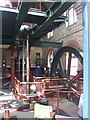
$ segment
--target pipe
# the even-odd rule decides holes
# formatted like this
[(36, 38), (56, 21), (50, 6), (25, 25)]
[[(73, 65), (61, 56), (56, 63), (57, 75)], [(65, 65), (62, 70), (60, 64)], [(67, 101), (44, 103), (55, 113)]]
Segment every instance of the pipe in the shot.
[(15, 76), (15, 71), (14, 66), (15, 68), (14, 64), (15, 66), (15, 61), (14, 54), (15, 50), (14, 46), (11, 46), (11, 79), (13, 83)]
[(90, 92), (89, 94), (90, 90), (90, 74), (89, 76), (90, 72), (90, 1), (88, 0), (82, 0), (82, 12), (83, 26), (83, 47), (84, 55), (83, 59), (84, 58), (83, 62), (84, 66), (84, 74), (83, 72), (84, 80), (84, 87), (83, 85), (84, 89), (84, 93), (83, 108), (83, 118), (90, 120)]
[(25, 41), (23, 39), (23, 49), (22, 62), (22, 82), (25, 82)]
[(27, 75), (26, 77), (27, 81), (27, 94), (29, 94), (29, 76), (30, 78), (29, 73), (29, 69), (30, 71), (29, 64), (29, 36), (27, 34), (27, 67), (26, 65), (27, 69), (26, 67)]
[(39, 6), (40, 12), (42, 10), (41, 6), (41, 2), (40, 1)]
[(60, 109), (59, 101), (60, 103), (59, 96), (59, 90), (57, 90), (57, 113), (59, 116), (60, 112), (59, 114), (60, 110), (59, 111), (58, 106)]
[(20, 48), (18, 46), (17, 51), (17, 55), (18, 61), (16, 59), (16, 65), (17, 63), (18, 62), (18, 78), (20, 81)]

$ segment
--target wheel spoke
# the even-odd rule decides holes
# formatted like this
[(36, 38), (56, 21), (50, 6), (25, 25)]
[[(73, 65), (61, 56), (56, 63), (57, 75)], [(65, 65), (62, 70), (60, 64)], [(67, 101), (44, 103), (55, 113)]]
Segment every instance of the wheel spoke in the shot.
[(66, 73), (66, 77), (69, 78), (70, 78), (70, 73), (71, 65), (72, 53), (68, 52), (68, 61)]
[(83, 69), (75, 76), (74, 76), (70, 82), (71, 83), (83, 75)]
[(62, 76), (62, 77), (66, 78), (66, 76), (63, 65), (60, 59), (59, 61), (59, 65)]

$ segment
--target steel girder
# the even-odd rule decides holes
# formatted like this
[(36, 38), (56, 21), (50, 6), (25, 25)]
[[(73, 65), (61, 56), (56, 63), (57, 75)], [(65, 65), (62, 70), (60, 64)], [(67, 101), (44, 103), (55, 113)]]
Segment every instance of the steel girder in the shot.
[[(33, 40), (35, 41), (30, 41), (30, 46), (33, 47), (37, 47), (48, 48), (52, 48), (50, 47), (55, 48), (61, 48), (62, 46), (62, 42), (49, 42), (37, 40)], [(19, 40), (14, 41), (10, 39), (6, 39), (5, 41), (5, 38), (2, 42), (0, 39), (0, 44), (7, 45), (17, 45), (15, 46), (19, 45), (23, 45), (22, 44), (23, 41), (19, 41)]]
[[(27, 22), (40, 24), (44, 22), (48, 17), (45, 12), (32, 11), (28, 11), (28, 12), (24, 20), (24, 22)], [(6, 8), (0, 7), (0, 12), (2, 12), (2, 15), (5, 19), (7, 16), (7, 19), (5, 20), (9, 20), (13, 22), (12, 19), (13, 21), (13, 17), (15, 21), (17, 15), (19, 14), (19, 10), (17, 9), (10, 8)], [(23, 14), (23, 13), (22, 12), (22, 14)], [(11, 16), (11, 17), (10, 18), (10, 16)], [(8, 22), (9, 22), (10, 21), (8, 21)]]
[[(0, 7), (0, 11), (2, 14), (2, 37), (3, 43), (8, 44), (7, 43), (8, 39), (11, 39), (13, 40), (13, 43), (15, 43), (15, 39), (12, 39), (12, 32), (13, 33), (13, 37), (17, 35), (14, 34), (18, 33), (20, 25), (19, 27), (19, 24), (22, 24), (22, 21), (20, 21), (21, 17), (20, 19), (21, 16), (19, 16), (18, 21), (16, 19), (17, 16), (20, 15), (19, 12), (20, 11), (16, 9), (6, 8)], [(24, 21), (23, 22), (31, 23), (35, 23), (40, 24), (44, 21), (45, 21), (47, 17), (45, 13), (43, 12), (38, 13), (40, 12), (33, 12), (29, 11), (26, 15)], [(16, 30), (17, 28), (17, 32)], [(5, 42), (6, 40), (6, 43)]]
[[(14, 25), (16, 20), (15, 20), (17, 15), (19, 15), (19, 11), (15, 9), (5, 8), (0, 7), (0, 11), (2, 12), (2, 34), (3, 32), (2, 36), (3, 40), (2, 44), (6, 43), (5, 44), (9, 43), (9, 41), (10, 41), (10, 44), (13, 43), (11, 44), (15, 43), (15, 40), (12, 39), (14, 41), (9, 40), (10, 38), (11, 40), (11, 37), (10, 37), (12, 34), (14, 28), (14, 32), (15, 30), (16, 29)], [(38, 25), (42, 23), (48, 18), (46, 14), (44, 13), (46, 12), (39, 12), (41, 13), (35, 12), (31, 12), (30, 10), (27, 14), (25, 20), (24, 18), (24, 22), (37, 23)], [(49, 28), (45, 30), (43, 34), (45, 35), (45, 33), (46, 33), (53, 29), (54, 28), (59, 26), (60, 24), (68, 19), (66, 16), (59, 16), (58, 19), (56, 19), (52, 24), (50, 28), (49, 26)], [(15, 26), (19, 26), (19, 24), (17, 20), (18, 25)], [(19, 28), (17, 31), (18, 33)], [(19, 18), (18, 20), (20, 20)]]
[(56, 48), (61, 48), (62, 47), (62, 43), (58, 42), (50, 42), (38, 41), (35, 40), (30, 42), (30, 46), (32, 47), (36, 46), (37, 47), (44, 47), (51, 48), (49, 47)]
[(20, 6), (19, 14), (17, 15), (16, 20), (15, 26), (13, 32), (12, 39), (15, 39), (19, 31), (20, 27), (24, 21), (25, 18), (29, 9), (30, 5), (30, 3), (26, 2), (23, 0)]
[[(38, 40), (33, 40), (35, 41), (30, 41), (30, 46), (33, 47), (39, 47), (46, 48), (44, 47), (49, 48), (49, 47), (56, 48), (61, 48), (62, 46), (62, 42), (46, 42)], [(11, 39), (4, 39), (2, 42), (0, 39), (0, 44), (9, 45), (17, 45), (15, 46), (19, 45), (23, 45), (22, 44), (23, 41), (19, 41), (19, 40), (14, 41)]]
[[(37, 24), (32, 30), (30, 38), (31, 39), (36, 40), (34, 39), (39, 39), (43, 36), (47, 34), (46, 33), (50, 32), (51, 30), (57, 27), (62, 23), (67, 20), (67, 17), (63, 16), (60, 16), (63, 12), (69, 8), (73, 3), (76, 3), (74, 2), (70, 2), (64, 1), (66, 2), (55, 2), (47, 11), (43, 13), (41, 12), (42, 13), (32, 12), (28, 12), (29, 7), (29, 3), (24, 2), (23, 1), (21, 5), (20, 10), (12, 10), (14, 9), (4, 8), (0, 7), (0, 12), (1, 10), (3, 14), (4, 12), (2, 19), (5, 19), (3, 20), (2, 21), (2, 28), (3, 26), (2, 30), (3, 34), (2, 35), (3, 41), (1, 42), (7, 44), (4, 40), (6, 40), (6, 42), (9, 38), (12, 44), (15, 43), (15, 39), (18, 33), (19, 29), (23, 22), (26, 22), (33, 23), (33, 22)], [(8, 18), (9, 16), (9, 20)], [(15, 20), (16, 18), (16, 22)], [(15, 27), (14, 25), (15, 23)]]
[(32, 39), (38, 38), (42, 37), (42, 32), (46, 30), (51, 24), (51, 23), (64, 13), (71, 5), (75, 3), (75, 2), (75, 0), (74, 1), (74, 2), (72, 1), (73, 2), (69, 2), (66, 0), (65, 1), (59, 2), (59, 1), (54, 3), (47, 11), (46, 13), (48, 16), (48, 17), (43, 24), (39, 26), (37, 25), (32, 29), (31, 38)]
[(15, 45), (15, 41), (11, 39), (1, 39), (0, 42), (0, 44), (7, 45)]

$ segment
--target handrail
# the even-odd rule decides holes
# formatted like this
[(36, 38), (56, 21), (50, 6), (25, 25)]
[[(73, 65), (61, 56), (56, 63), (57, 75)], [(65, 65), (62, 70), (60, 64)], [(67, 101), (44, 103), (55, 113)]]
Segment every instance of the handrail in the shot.
[[(27, 92), (27, 86), (28, 84), (30, 88), (31, 85), (35, 85), (37, 90), (36, 91), (36, 92), (40, 92), (40, 94), (44, 94), (44, 81), (38, 82), (21, 82), (15, 77), (15, 78), (13, 82), (15, 91), (16, 91), (19, 96), (22, 96), (19, 98), (27, 97), (27, 95), (31, 96), (31, 93), (29, 94), (27, 94), (26, 90)], [(31, 90), (29, 91), (31, 92)], [(34, 95), (33, 96), (34, 98)]]
[(20, 82), (20, 84), (39, 84), (45, 82), (43, 81), (41, 82)]

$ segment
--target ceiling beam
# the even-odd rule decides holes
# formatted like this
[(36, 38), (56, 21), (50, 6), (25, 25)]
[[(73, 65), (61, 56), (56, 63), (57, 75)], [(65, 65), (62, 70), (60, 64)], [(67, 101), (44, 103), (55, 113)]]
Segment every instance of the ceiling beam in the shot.
[(13, 32), (12, 39), (15, 39), (19, 31), (20, 27), (22, 24), (26, 16), (30, 6), (30, 2), (25, 2), (25, 0), (23, 0), (20, 6), (19, 13), (17, 14), (15, 26)]
[(54, 23), (57, 22), (61, 22), (68, 21), (68, 17), (66, 16), (59, 16), (55, 21), (54, 19)]
[(35, 28), (32, 29), (31, 38), (31, 39), (40, 38), (41, 35), (42, 37), (42, 32), (48, 27), (49, 27), (50, 24), (65, 12), (71, 5), (75, 3), (75, 0), (74, 1), (74, 3), (73, 0), (72, 1), (72, 2), (68, 2), (68, 0), (63, 0), (65, 1), (59, 2), (60, 1), (58, 0), (58, 2), (56, 2), (48, 9), (46, 13), (48, 16), (48, 17), (45, 22), (41, 25), (40, 26), (36, 25)]
[(0, 44), (7, 45), (15, 45), (15, 41), (11, 39), (2, 39), (1, 41), (0, 39)]
[[(42, 11), (42, 12), (38, 12), (38, 11), (28, 11), (27, 16), (25, 17), (25, 20), (24, 20), (25, 22), (30, 22), (30, 23), (38, 23), (40, 21), (44, 22), (48, 17), (45, 12)], [(3, 7), (0, 7), (0, 12), (2, 12), (2, 15), (4, 15), (3, 17), (4, 17), (5, 20), (7, 18), (7, 21), (9, 19), (12, 20), (13, 17), (14, 19), (16, 19), (17, 14), (19, 14), (19, 10), (16, 9), (13, 9), (13, 8), (12, 9), (11, 8), (3, 8)], [(7, 14), (8, 16), (5, 16)], [(12, 18), (11, 18), (12, 15)], [(5, 14), (5, 15), (4, 14)], [(32, 20), (33, 19), (33, 20)]]
[[(62, 44), (64, 43), (60, 42), (50, 42), (37, 40), (32, 40), (34, 41), (30, 41), (30, 45), (31, 47), (35, 47), (48, 48), (52, 48), (50, 47), (54, 48), (58, 48), (62, 47)], [(22, 41), (18, 41), (18, 40), (15, 41), (11, 39), (4, 39), (1, 41), (0, 39), (0, 44), (3, 45), (22, 45)]]
[(62, 47), (62, 42), (49, 42), (43, 41), (39, 41), (33, 40), (35, 41), (31, 41), (30, 44), (31, 47), (43, 47), (50, 48), (50, 47), (54, 48), (58, 48)]
[[(48, 14), (47, 16), (45, 12), (32, 11), (28, 11), (27, 16), (24, 21), (24, 22), (37, 23), (37, 25), (40, 21), (44, 22), (48, 17)], [(1, 14), (6, 13), (8, 14), (8, 18), (7, 19), (11, 19), (9, 21), (13, 19), (11, 18), (10, 17), (11, 15), (11, 13), (13, 18), (18, 15), (16, 14), (19, 14), (19, 10), (15, 9), (6, 8), (0, 7), (0, 11), (3, 13)], [(65, 16), (60, 16), (56, 19), (58, 20), (59, 18), (59, 20), (66, 19), (67, 21), (67, 17)], [(4, 15), (5, 19), (4, 17), (5, 20), (7, 16), (5, 17)], [(33, 20), (32, 21), (32, 19), (33, 19)], [(9, 26), (10, 26), (10, 25), (9, 24)]]

